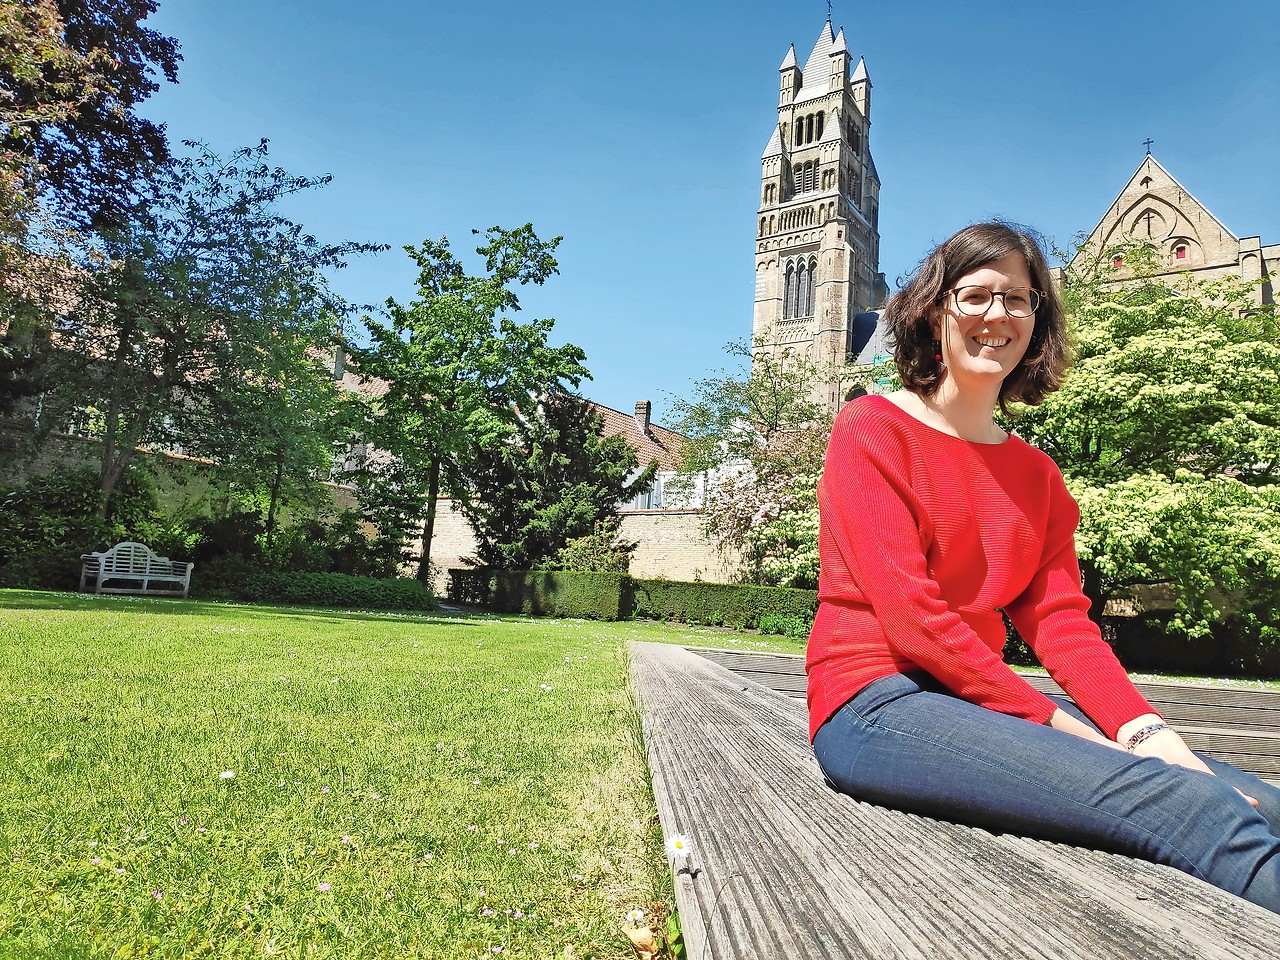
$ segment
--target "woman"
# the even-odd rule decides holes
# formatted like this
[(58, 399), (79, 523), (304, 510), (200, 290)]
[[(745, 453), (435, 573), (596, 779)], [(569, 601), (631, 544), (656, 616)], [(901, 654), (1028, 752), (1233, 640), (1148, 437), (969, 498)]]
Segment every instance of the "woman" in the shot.
[[(835, 788), (868, 801), (991, 828), (1119, 851), (1174, 866), (1280, 913), (1279, 790), (1235, 768), (1193, 753), (1138, 692), (1089, 617), (1073, 543), (1080, 512), (1049, 457), (998, 427), (993, 410), (1013, 400), (1036, 405), (1061, 382), (1067, 354), (1064, 318), (1041, 250), (1031, 237), (1000, 222), (968, 226), (937, 248), (885, 310), (904, 390), (850, 401), (836, 418), (820, 487), (820, 605), (808, 646), (810, 730), (819, 764)], [(1002, 610), (1071, 699), (1046, 697), (1001, 660), (1005, 633)]]

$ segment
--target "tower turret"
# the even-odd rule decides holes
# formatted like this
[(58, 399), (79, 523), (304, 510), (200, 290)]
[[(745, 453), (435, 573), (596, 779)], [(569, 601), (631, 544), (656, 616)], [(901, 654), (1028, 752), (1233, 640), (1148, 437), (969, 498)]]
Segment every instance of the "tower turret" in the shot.
[(870, 120), (871, 84), (864, 59), (860, 57), (850, 83), (851, 93), (855, 104), (868, 124)]
[(802, 79), (795, 53), (794, 45), (791, 45), (779, 69), (780, 73), (780, 94), (779, 103), (780, 107), (791, 103), (801, 87)]
[(830, 54), (830, 78), (829, 89), (834, 92), (842, 91), (848, 83), (850, 57), (842, 27), (833, 43)]

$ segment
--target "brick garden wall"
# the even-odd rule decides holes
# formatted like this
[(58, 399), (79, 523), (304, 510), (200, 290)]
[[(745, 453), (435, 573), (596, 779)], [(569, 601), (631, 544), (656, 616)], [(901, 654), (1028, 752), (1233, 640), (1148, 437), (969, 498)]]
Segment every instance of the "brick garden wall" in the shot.
[[(702, 514), (698, 511), (628, 511), (622, 513), (621, 535), (625, 540), (639, 543), (631, 561), (630, 574), (640, 578), (662, 578), (681, 581), (703, 580), (711, 582), (729, 582), (737, 568), (736, 558), (724, 559), (702, 533)], [(476, 541), (463, 515), (454, 506), (452, 501), (441, 499), (437, 515), (432, 546), (432, 563), (438, 572), (435, 583), (436, 592), (442, 596), (447, 586), (447, 570), (452, 567), (465, 567), (462, 558), (474, 556)]]

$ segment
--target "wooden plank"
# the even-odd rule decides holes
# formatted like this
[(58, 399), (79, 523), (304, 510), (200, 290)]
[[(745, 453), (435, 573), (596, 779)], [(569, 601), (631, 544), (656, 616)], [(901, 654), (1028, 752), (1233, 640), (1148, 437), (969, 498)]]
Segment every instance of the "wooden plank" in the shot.
[(677, 873), (676, 894), (690, 957), (957, 958), (1023, 957), (1034, 958), (1270, 958), (1280, 934), (1280, 918), (1176, 871), (1131, 859), (958, 826), (854, 801), (825, 786), (811, 754), (804, 703), (745, 678), (680, 647), (635, 643), (632, 664), (662, 828), (666, 834), (685, 833), (694, 841), (693, 871)]

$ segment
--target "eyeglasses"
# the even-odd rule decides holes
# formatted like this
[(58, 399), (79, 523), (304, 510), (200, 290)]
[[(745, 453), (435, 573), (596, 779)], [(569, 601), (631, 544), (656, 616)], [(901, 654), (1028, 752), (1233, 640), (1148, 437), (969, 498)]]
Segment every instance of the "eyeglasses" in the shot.
[(1002, 299), (1005, 312), (1011, 317), (1024, 318), (1033, 316), (1038, 308), (1043, 296), (1041, 292), (1030, 288), (1016, 288), (1005, 291), (992, 291), (982, 286), (970, 285), (954, 289), (943, 294), (950, 293), (954, 299), (956, 307), (961, 313), (971, 316), (983, 316), (988, 312), (997, 297)]

